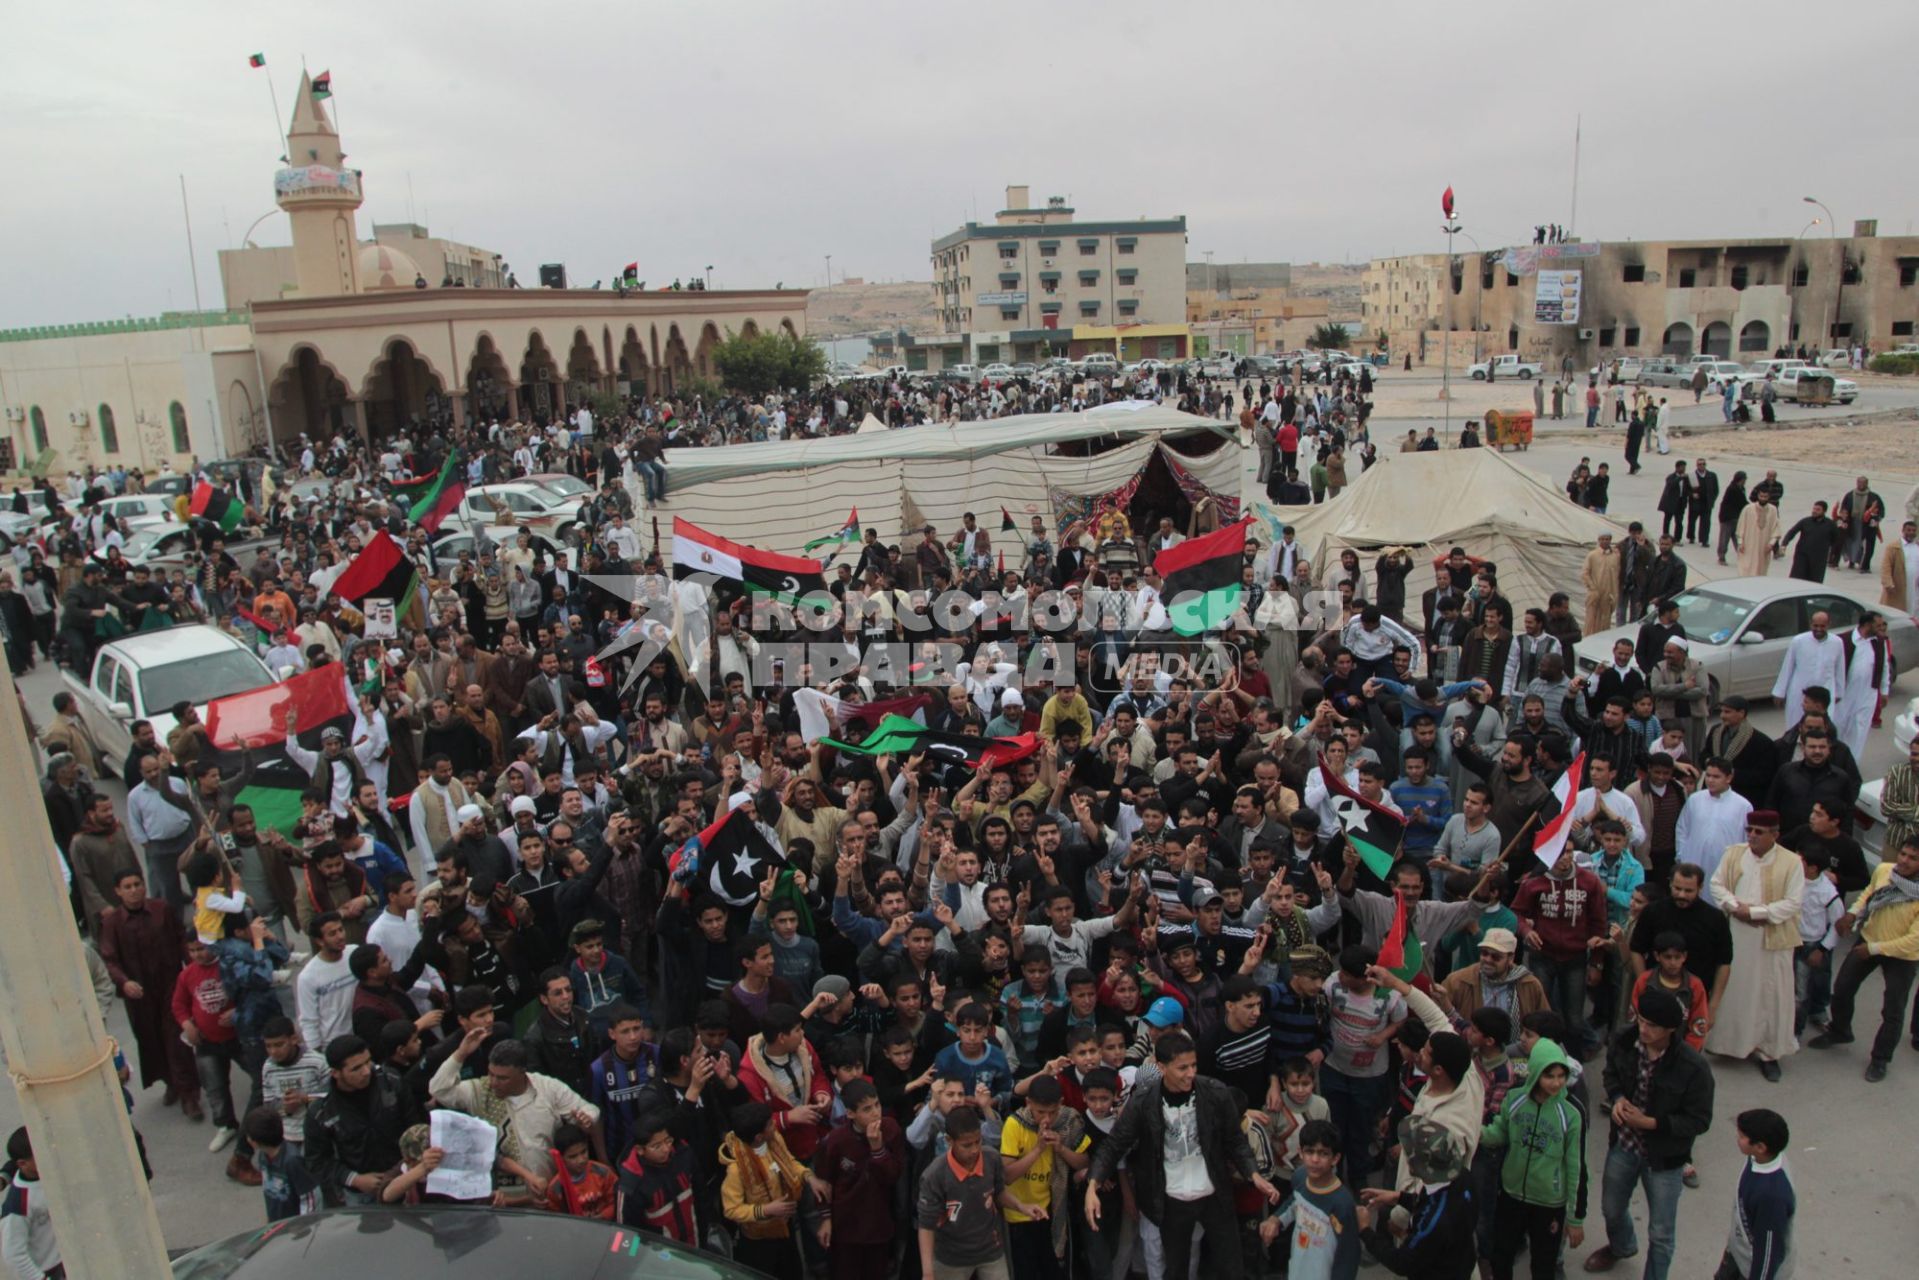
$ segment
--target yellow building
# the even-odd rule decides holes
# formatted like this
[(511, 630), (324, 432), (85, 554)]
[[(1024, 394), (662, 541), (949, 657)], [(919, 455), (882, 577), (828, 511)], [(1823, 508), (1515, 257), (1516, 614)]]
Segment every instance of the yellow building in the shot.
[(241, 454), (265, 443), (396, 428), (431, 410), (477, 419), (547, 416), (593, 392), (636, 386), (670, 394), (695, 375), (712, 376), (712, 349), (730, 333), (805, 332), (804, 290), (638, 292), (504, 287), (498, 254), (432, 237), (410, 224), (377, 227), (371, 243), (359, 239), (355, 215), (363, 199), (362, 173), (344, 166), (340, 139), (304, 75), (287, 137), (289, 163), (275, 175), (275, 197), (291, 223), (291, 246), (221, 254), (227, 310), (168, 314), (156, 318), (0, 331), (0, 468), (172, 467)]

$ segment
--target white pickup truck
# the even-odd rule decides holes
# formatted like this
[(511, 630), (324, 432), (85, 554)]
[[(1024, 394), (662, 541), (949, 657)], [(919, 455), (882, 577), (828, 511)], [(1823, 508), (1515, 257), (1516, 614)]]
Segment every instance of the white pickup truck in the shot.
[(1500, 377), (1526, 380), (1538, 377), (1542, 374), (1542, 365), (1535, 361), (1527, 361), (1515, 354), (1494, 355), (1489, 361), (1483, 361), (1469, 366), (1468, 372), (1472, 379), (1482, 381)]

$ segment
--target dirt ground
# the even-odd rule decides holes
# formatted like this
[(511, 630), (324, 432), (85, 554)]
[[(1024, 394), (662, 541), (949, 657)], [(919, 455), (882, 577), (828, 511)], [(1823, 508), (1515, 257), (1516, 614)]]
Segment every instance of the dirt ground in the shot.
[(1841, 423), (1788, 429), (1730, 432), (1692, 437), (1684, 448), (1711, 457), (1762, 457), (1842, 469), (1855, 469), (1876, 479), (1889, 476), (1919, 477), (1919, 419), (1851, 425)]

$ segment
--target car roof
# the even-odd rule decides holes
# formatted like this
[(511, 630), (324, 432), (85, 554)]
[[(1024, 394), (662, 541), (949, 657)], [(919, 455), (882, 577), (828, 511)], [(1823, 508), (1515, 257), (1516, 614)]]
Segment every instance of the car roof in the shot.
[(142, 668), (205, 657), (234, 650), (245, 651), (245, 646), (228, 634), (211, 625), (197, 624), (125, 636), (105, 646)]
[(1736, 599), (1758, 602), (1784, 597), (1817, 594), (1839, 595), (1863, 604), (1859, 593), (1843, 586), (1825, 583), (1818, 583), (1787, 577), (1749, 576), (1699, 581), (1688, 585), (1684, 591), (1710, 591)]

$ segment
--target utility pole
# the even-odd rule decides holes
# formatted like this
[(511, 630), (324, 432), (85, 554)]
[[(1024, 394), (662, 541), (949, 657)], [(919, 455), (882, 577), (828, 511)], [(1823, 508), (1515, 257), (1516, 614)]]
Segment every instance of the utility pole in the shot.
[(1441, 301), (1445, 321), (1442, 333), (1442, 390), (1439, 397), (1445, 402), (1444, 421), (1444, 434), (1450, 441), (1451, 402), (1450, 397), (1450, 365), (1452, 321), (1450, 304), (1446, 300), (1451, 294), (1452, 273), (1458, 265), (1454, 253), (1454, 239), (1461, 229), (1461, 224), (1455, 216), (1453, 191), (1449, 185), (1443, 197), (1442, 208), (1445, 218), (1442, 229), (1447, 238), (1447, 277), (1443, 285)]
[(16, 818), (5, 848), (0, 913), (0, 1039), (34, 1149), (66, 1271), (74, 1277), (114, 1277), (118, 1280), (163, 1280), (171, 1274), (164, 1241), (137, 1154), (102, 1014), (92, 989), (35, 775), (35, 763), (18, 696), (0, 698), (0, 801)]

